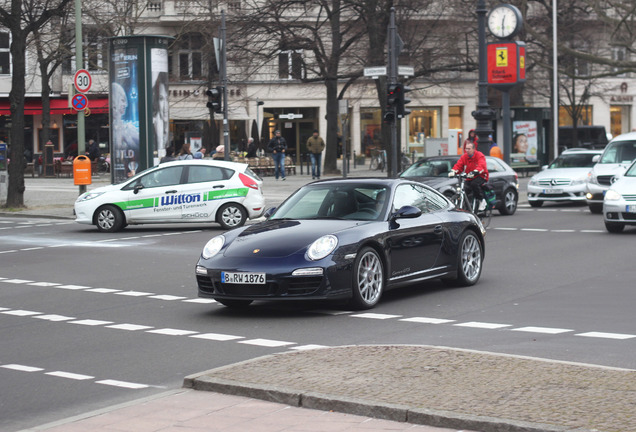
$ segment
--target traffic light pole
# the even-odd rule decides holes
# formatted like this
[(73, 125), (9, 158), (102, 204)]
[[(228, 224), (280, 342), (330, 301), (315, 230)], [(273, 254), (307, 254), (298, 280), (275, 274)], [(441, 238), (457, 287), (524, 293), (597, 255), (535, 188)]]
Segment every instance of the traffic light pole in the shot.
[(229, 123), (228, 119), (227, 74), (227, 70), (226, 39), (226, 28), (225, 11), (221, 10), (221, 35), (220, 37), (222, 46), (221, 51), (221, 82), (223, 89), (223, 125), (224, 147), (224, 160), (230, 161)]
[(492, 134), (491, 123), (495, 116), (495, 114), (488, 104), (487, 59), (486, 34), (485, 35), (486, 21), (486, 15), (488, 11), (486, 7), (485, 0), (478, 0), (476, 11), (478, 18), (479, 66), (478, 93), (478, 100), (477, 109), (471, 113), (476, 122), (476, 127), (475, 131), (478, 138), (478, 143), (484, 144), (478, 149), (483, 153), (489, 156), (488, 136)]
[[(398, 61), (397, 34), (397, 30), (395, 22), (395, 8), (392, 6), (390, 13), (390, 19), (388, 37), (388, 78), (387, 89), (397, 84)], [(391, 157), (391, 164), (386, 173), (389, 178), (397, 176), (397, 162), (398, 154), (397, 149), (398, 145), (397, 128), (397, 108), (395, 102), (387, 108), (393, 111), (393, 120), (390, 124), (390, 131), (391, 141), (390, 145)]]

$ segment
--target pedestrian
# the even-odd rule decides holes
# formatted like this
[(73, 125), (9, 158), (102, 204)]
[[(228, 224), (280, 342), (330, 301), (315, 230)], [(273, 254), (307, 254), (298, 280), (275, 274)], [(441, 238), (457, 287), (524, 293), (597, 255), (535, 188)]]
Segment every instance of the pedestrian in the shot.
[(254, 138), (250, 137), (248, 140), (247, 149), (247, 153), (246, 157), (251, 158), (256, 157), (257, 155), (257, 147), (255, 141), (254, 143)]
[(280, 173), (282, 176), (282, 181), (286, 180), (284, 164), (285, 160), (285, 152), (287, 148), (287, 144), (285, 138), (281, 136), (280, 130), (276, 130), (274, 138), (272, 138), (268, 145), (268, 149), (272, 152), (272, 156), (274, 160), (275, 170), (275, 177), (277, 181)]
[(212, 157), (216, 160), (223, 160), (224, 158), (225, 153), (224, 152), (225, 148), (224, 144), (221, 144), (216, 147), (215, 152)]
[(503, 160), (503, 154), (501, 150), (496, 142), (494, 142), (492, 134), (488, 136), (490, 146), (489, 150), (490, 152), (490, 156), (496, 157), (502, 160)]
[(320, 137), (317, 129), (314, 129), (312, 136), (307, 140), (307, 150), (308, 150), (312, 166), (312, 179), (320, 179), (321, 170), (321, 166), (322, 152), (325, 147), (325, 143), (322, 137)]
[(165, 149), (166, 153), (164, 157), (161, 158), (160, 163), (162, 163), (176, 160), (176, 158), (174, 156), (174, 147), (172, 146), (170, 146)]
[(95, 161), (99, 159), (100, 155), (100, 151), (99, 146), (93, 139), (90, 139), (88, 148), (86, 152), (87, 155), (91, 161)]
[(182, 146), (181, 151), (180, 151), (177, 159), (180, 160), (189, 160), (193, 159), (193, 156), (190, 149), (190, 143), (184, 143)]
[(193, 158), (196, 159), (203, 159), (205, 156), (206, 151), (205, 147), (203, 147), (197, 151), (193, 154)]
[(466, 143), (470, 143), (474, 144), (474, 148), (477, 149), (478, 143), (478, 138), (474, 129), (471, 129), (468, 134), (468, 137), (464, 141), (462, 147), (459, 152), (459, 154), (461, 154), (465, 151)]

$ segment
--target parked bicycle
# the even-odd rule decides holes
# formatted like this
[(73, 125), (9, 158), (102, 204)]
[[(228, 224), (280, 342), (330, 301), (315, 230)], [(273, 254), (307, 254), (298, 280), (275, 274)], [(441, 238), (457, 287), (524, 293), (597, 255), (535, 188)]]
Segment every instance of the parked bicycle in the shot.
[(383, 172), (386, 166), (386, 150), (379, 150), (375, 149), (377, 150), (373, 150), (372, 158), (371, 159), (369, 168), (372, 170), (379, 170)]
[(456, 193), (449, 199), (455, 204), (457, 208), (473, 213), (479, 218), (485, 228), (489, 226), (492, 214), (492, 203), (487, 199), (486, 209), (479, 211), (479, 204), (480, 200), (472, 196), (472, 191), (469, 196), (466, 186), (466, 180), (472, 173), (459, 173), (455, 176), (458, 178), (459, 182), (456, 188)]
[(97, 172), (98, 174), (102, 174), (109, 173), (110, 171), (110, 159), (106, 157), (100, 156), (97, 161)]

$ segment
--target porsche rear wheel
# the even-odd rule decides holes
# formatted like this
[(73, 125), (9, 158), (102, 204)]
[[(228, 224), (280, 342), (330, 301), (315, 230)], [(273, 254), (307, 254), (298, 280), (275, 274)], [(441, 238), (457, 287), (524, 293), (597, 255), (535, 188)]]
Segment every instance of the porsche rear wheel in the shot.
[(471, 231), (466, 231), (462, 236), (459, 244), (458, 259), (457, 284), (461, 286), (468, 286), (473, 285), (478, 281), (481, 274), (483, 258), (482, 250), (482, 246), (479, 239), (475, 233)]
[(357, 255), (354, 268), (351, 306), (357, 309), (369, 309), (374, 307), (379, 301), (383, 292), (385, 280), (384, 270), (382, 261), (378, 253), (373, 249), (369, 247), (364, 247)]

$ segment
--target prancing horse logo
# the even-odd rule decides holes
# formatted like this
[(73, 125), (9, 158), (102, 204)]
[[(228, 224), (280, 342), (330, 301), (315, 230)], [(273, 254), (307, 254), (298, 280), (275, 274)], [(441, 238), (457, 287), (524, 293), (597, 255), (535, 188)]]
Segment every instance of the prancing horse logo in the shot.
[(254, 249), (253, 252), (253, 254), (256, 254), (260, 252), (260, 249)]

